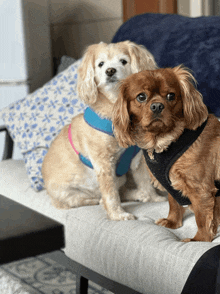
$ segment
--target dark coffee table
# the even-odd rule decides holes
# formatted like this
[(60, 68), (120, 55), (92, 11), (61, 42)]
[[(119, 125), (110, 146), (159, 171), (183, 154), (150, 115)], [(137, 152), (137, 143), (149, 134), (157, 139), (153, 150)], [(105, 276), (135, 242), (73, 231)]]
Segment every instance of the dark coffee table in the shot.
[(0, 264), (5, 263), (24, 258), (59, 250), (64, 247), (64, 229), (63, 225), (24, 206), (1, 195), (0, 196)]

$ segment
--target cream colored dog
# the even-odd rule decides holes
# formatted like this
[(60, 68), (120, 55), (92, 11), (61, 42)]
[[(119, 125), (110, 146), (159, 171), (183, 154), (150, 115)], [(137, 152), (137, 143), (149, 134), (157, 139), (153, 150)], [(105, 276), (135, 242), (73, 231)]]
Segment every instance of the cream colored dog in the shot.
[[(126, 180), (126, 175), (119, 177), (116, 176), (116, 164), (120, 156), (125, 149), (119, 146), (114, 136), (109, 135), (90, 126), (84, 119), (84, 115), (80, 114), (73, 118), (70, 127), (66, 125), (55, 139), (46, 155), (43, 163), (42, 172), (46, 189), (52, 200), (53, 205), (58, 208), (65, 209), (87, 205), (98, 205), (101, 199), (110, 220), (125, 220), (136, 219), (133, 215), (124, 211), (121, 205), (119, 190), (121, 191), (121, 199), (127, 201), (131, 200), (148, 201), (164, 201), (163, 197), (157, 195), (154, 189), (151, 185), (146, 169), (144, 159), (142, 162), (142, 150), (132, 160), (130, 168), (130, 177), (135, 181), (136, 189), (131, 189), (125, 184)], [(78, 93), (82, 100), (97, 114), (103, 119), (111, 120), (113, 107), (118, 95), (118, 89), (119, 81), (131, 74), (146, 69), (155, 69), (157, 66), (153, 57), (148, 50), (129, 41), (112, 44), (108, 44), (102, 43), (89, 46), (85, 53), (81, 64), (78, 71)], [(81, 162), (78, 152), (89, 159), (92, 164), (93, 169)]]

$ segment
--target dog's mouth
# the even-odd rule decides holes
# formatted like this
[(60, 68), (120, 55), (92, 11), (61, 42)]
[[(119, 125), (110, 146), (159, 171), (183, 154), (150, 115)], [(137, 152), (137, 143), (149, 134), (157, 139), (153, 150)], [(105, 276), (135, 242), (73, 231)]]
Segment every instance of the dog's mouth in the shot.
[[(150, 128), (151, 129), (153, 129), (155, 127), (161, 127), (165, 126), (164, 118), (160, 115), (155, 117), (149, 116), (151, 117), (147, 116), (143, 116), (143, 117), (140, 122), (139, 122), (142, 127), (143, 128), (147, 130)], [(134, 121), (134, 119), (132, 116), (132, 120)]]
[(107, 77), (106, 82), (109, 83), (117, 83), (119, 81), (116, 76), (111, 76), (113, 77)]
[(161, 116), (156, 116), (158, 117), (153, 118), (151, 122), (149, 123), (152, 124), (163, 123), (163, 120)]
[(150, 123), (144, 127), (148, 130), (147, 131), (151, 132), (155, 132), (156, 130), (156, 132), (161, 131), (165, 128), (166, 128), (166, 125), (162, 119), (162, 118), (157, 117), (150, 121)]
[(156, 116), (158, 117), (154, 117), (149, 123), (149, 125), (157, 125), (164, 124), (164, 122), (161, 116)]
[(150, 121), (150, 122), (148, 126), (159, 126), (162, 125), (160, 126), (164, 125), (164, 122), (162, 118), (160, 117), (156, 117), (154, 118)]

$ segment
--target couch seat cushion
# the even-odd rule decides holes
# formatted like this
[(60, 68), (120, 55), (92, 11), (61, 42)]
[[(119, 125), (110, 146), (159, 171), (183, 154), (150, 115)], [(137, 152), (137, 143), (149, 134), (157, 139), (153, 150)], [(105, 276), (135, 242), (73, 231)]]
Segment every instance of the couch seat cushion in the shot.
[(11, 199), (37, 211), (62, 223), (62, 224), (66, 224), (66, 220), (68, 211), (64, 210), (58, 210), (51, 205), (49, 197), (46, 192), (46, 189), (39, 192), (35, 192), (32, 187), (26, 171), (25, 164), (23, 160), (6, 160), (1, 162), (0, 163), (0, 194), (5, 196)]
[(128, 286), (142, 293), (173, 294), (171, 293), (180, 294), (192, 269), (200, 257), (208, 250), (218, 245), (220, 241), (220, 233), (212, 243), (202, 242), (181, 243), (180, 239), (188, 237), (193, 237), (196, 231), (196, 226), (194, 214), (189, 214), (185, 219), (182, 228), (175, 230), (168, 229), (155, 225), (155, 220), (162, 217), (166, 217), (168, 213), (168, 202), (158, 203), (124, 203), (123, 205), (126, 211), (133, 213), (138, 219), (134, 221), (112, 221), (108, 219), (104, 210), (101, 206), (96, 206), (82, 207), (64, 211), (55, 209), (50, 203), (50, 199), (44, 190), (37, 193), (31, 188), (23, 161), (9, 160), (0, 162), (0, 194), (4, 195), (43, 214), (59, 221), (65, 225), (66, 243), (65, 252), (67, 256), (85, 266), (111, 279)]

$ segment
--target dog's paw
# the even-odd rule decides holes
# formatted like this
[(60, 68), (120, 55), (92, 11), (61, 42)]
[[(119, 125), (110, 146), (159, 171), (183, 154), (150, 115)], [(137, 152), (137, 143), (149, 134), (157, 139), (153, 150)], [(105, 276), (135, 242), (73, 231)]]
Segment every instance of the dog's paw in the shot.
[(155, 222), (157, 225), (162, 226), (167, 228), (176, 229), (182, 226), (182, 224), (180, 224), (171, 220), (164, 218), (162, 219), (160, 219)]
[(115, 221), (128, 220), (135, 220), (136, 218), (135, 216), (131, 214), (126, 212), (122, 212), (118, 213), (115, 212), (110, 215), (109, 216), (110, 219)]
[(194, 236), (194, 238), (186, 238), (180, 241), (187, 243), (185, 242), (197, 242), (195, 241), (204, 242), (211, 242), (213, 239), (214, 238), (210, 235), (199, 235), (201, 234)]
[(167, 197), (163, 196), (159, 196), (155, 194), (156, 195), (152, 195), (151, 198), (151, 202), (163, 202), (168, 200)]
[(168, 200), (167, 197), (166, 193), (162, 193), (164, 194), (162, 195), (159, 193), (153, 188), (151, 189), (148, 190), (150, 191), (139, 191), (137, 194), (137, 200), (143, 202), (163, 202)]
[(189, 242), (194, 241), (194, 240), (190, 238), (186, 238), (182, 240), (181, 241), (181, 242), (185, 242), (185, 243)]
[(147, 194), (143, 191), (140, 191), (136, 193), (134, 199), (134, 200), (142, 202), (146, 203), (144, 202), (150, 202), (151, 198), (149, 194)]
[(145, 191), (139, 191), (135, 190), (133, 191), (129, 191), (120, 199), (123, 201), (137, 201), (145, 203), (148, 202), (162, 202), (167, 200), (167, 198), (163, 196), (158, 195), (155, 191), (147, 193), (149, 192)]
[(55, 198), (51, 198), (51, 203), (56, 209), (65, 210), (71, 209), (71, 208), (69, 204), (64, 202), (65, 201), (60, 201)]

